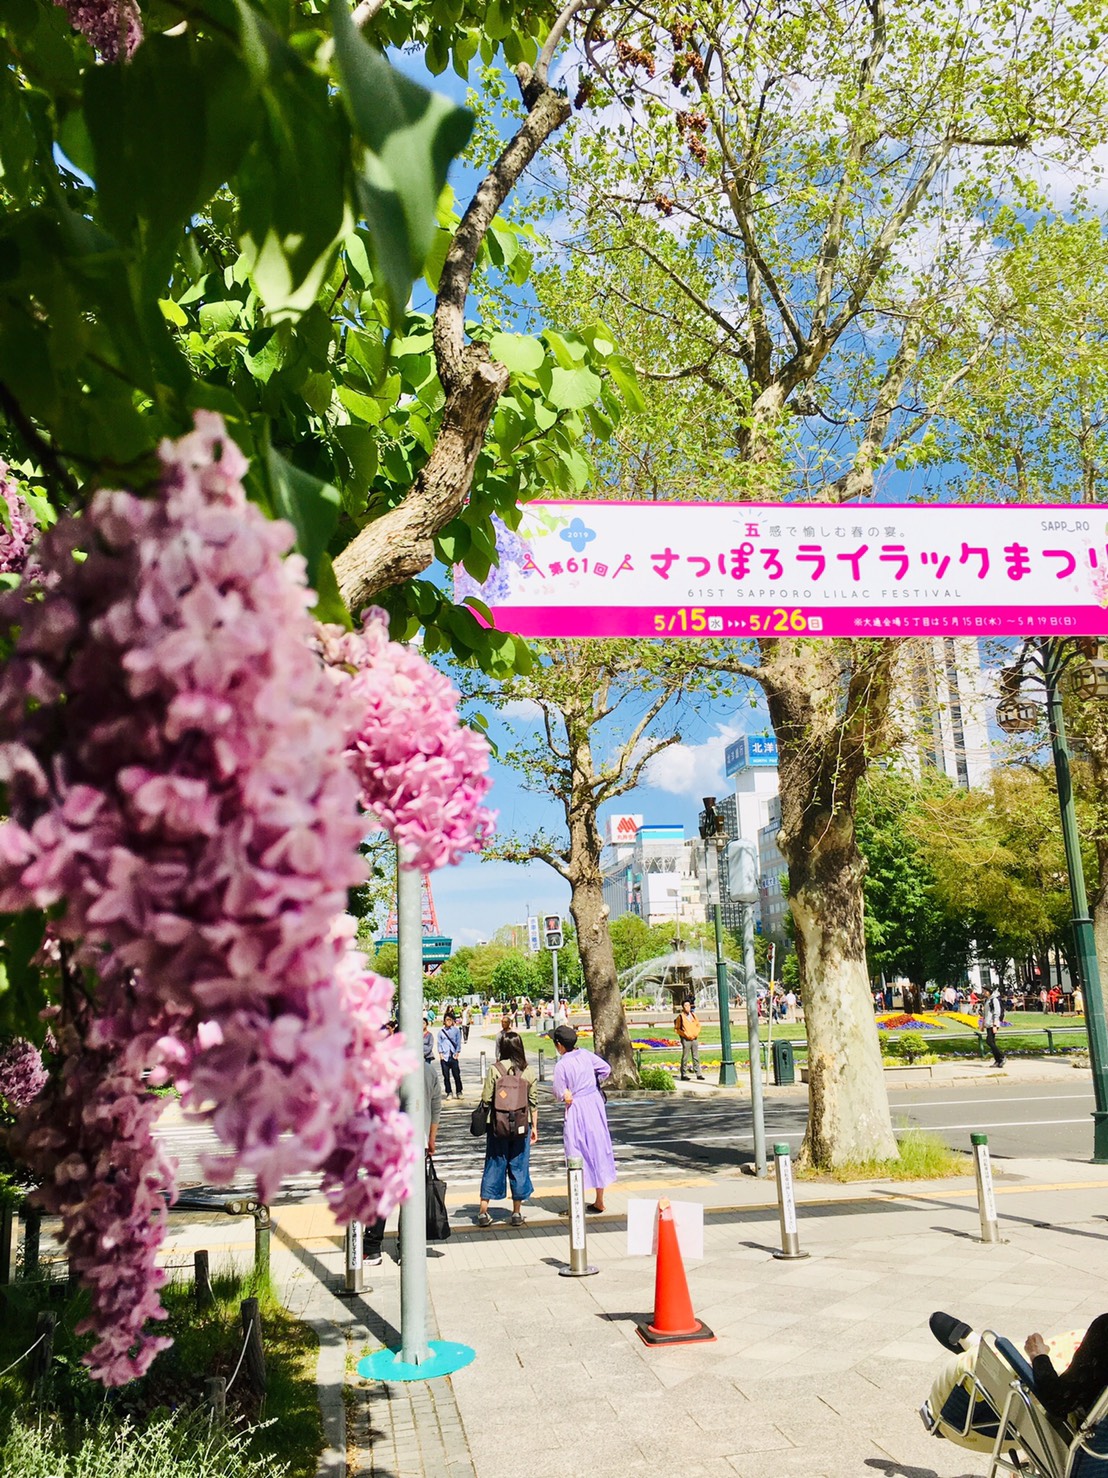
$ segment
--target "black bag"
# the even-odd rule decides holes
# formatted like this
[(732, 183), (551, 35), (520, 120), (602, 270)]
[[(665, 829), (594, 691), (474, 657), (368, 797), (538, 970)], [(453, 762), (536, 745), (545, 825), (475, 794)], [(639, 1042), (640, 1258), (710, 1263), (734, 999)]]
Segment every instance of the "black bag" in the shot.
[(445, 1202), (446, 1184), (438, 1175), (435, 1169), (432, 1157), (428, 1152), (426, 1156), (426, 1237), (427, 1243), (447, 1240), (452, 1235)]
[(470, 1122), (470, 1134), (475, 1137), (487, 1134), (490, 1109), (490, 1105), (484, 1102), (479, 1102), (472, 1111)]

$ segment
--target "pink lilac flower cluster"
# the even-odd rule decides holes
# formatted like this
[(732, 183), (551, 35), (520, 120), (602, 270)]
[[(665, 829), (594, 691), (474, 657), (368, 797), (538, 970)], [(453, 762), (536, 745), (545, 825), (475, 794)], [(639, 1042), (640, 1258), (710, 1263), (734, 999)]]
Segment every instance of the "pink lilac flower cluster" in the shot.
[(351, 757), (361, 790), (361, 802), (409, 857), (407, 865), (427, 870), (458, 862), (466, 852), (480, 849), (493, 830), (496, 815), (481, 804), (492, 783), (486, 773), (490, 749), (485, 738), (457, 721), (457, 690), (414, 649), (389, 640), (385, 614), (375, 608), (364, 613), (361, 632), (346, 632), (337, 627), (322, 628), (322, 652), (340, 685), (347, 689), (359, 716), (350, 746)]
[(55, 0), (56, 4), (63, 6), (72, 27), (86, 36), (95, 50), (108, 62), (130, 57), (141, 42), (143, 34), (139, 10), (135, 0)]
[[(186, 1105), (209, 1118), (231, 1154), (208, 1169), (218, 1182), (253, 1171), (262, 1199), (270, 1199), (284, 1175), (319, 1166), (336, 1146), (336, 1128), (356, 1109), (347, 1072), (350, 1026), (338, 977), (346, 946), (331, 928), (365, 869), (356, 849), (364, 831), (345, 743), (357, 725), (349, 694), (317, 660), (302, 559), (285, 558), (294, 534), (247, 504), (241, 484), (245, 463), (217, 416), (200, 414), (195, 432), (163, 450), (162, 497), (144, 501), (122, 492), (98, 493), (84, 519), (63, 519), (40, 542), (41, 583), (0, 597), (0, 619), (19, 632), (0, 680), (0, 776), (8, 786), (12, 819), (0, 826), (0, 910), (66, 905), (54, 927), (78, 966), (98, 976), (96, 1013), (84, 1027), (85, 1051), (111, 1063), (118, 1081), (174, 1078)], [(89, 1200), (87, 1185), (53, 1186), (61, 1205), (88, 1201), (92, 1217), (118, 1216), (123, 1197)], [(26, 1158), (41, 1179), (50, 1178), (55, 1147), (40, 1118)], [(133, 1245), (125, 1225), (99, 1221), (101, 1247)], [(92, 1367), (107, 1382), (130, 1378), (133, 1366), (112, 1357)], [(105, 1151), (87, 1169), (94, 1182), (114, 1174)], [(57, 1126), (62, 1143), (73, 1129), (71, 1118)]]
[(29, 1105), (43, 1089), (47, 1081), (47, 1075), (40, 1052), (32, 1043), (21, 1037), (14, 1037), (0, 1052), (0, 1100), (4, 1101), (10, 1111), (18, 1111)]
[(0, 521), (0, 573), (22, 573), (30, 550), (38, 531), (32, 512), (18, 491), (14, 480), (10, 478), (8, 464), (0, 458), (0, 497), (6, 504), (8, 520), (7, 526)]
[(86, 1359), (93, 1373), (107, 1385), (120, 1385), (143, 1374), (159, 1352), (173, 1341), (146, 1333), (147, 1322), (165, 1319), (158, 1292), (166, 1278), (155, 1262), (167, 1221), (166, 1197), (173, 1191), (173, 1172), (152, 1132), (162, 1104), (145, 1090), (138, 1074), (119, 1066), (110, 1053), (90, 1051), (72, 1027), (61, 1031), (65, 1052), (62, 1070), (21, 1117), (13, 1137), (13, 1149), (42, 1179), (35, 1197), (47, 1212), (61, 1216), (70, 1267), (90, 1293), (91, 1312), (77, 1327), (77, 1333), (96, 1332), (97, 1340)]
[(336, 1129), (335, 1146), (322, 1165), (323, 1191), (338, 1220), (369, 1222), (396, 1206), (407, 1194), (414, 1151), (410, 1120), (397, 1109), (397, 1094), (402, 1076), (410, 1069), (413, 1059), (401, 1036), (386, 1036), (382, 1030), (391, 1010), (394, 983), (367, 970), (364, 956), (351, 946), (357, 924), (347, 915), (334, 928), (347, 947), (337, 977), (350, 1030), (345, 1067), (353, 1111)]

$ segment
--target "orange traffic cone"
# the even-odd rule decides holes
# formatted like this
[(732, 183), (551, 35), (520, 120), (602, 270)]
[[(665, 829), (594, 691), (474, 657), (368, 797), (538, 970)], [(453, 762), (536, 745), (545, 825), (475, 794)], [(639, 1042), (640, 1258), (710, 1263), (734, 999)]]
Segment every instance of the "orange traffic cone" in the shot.
[(657, 1251), (654, 1316), (651, 1324), (639, 1323), (636, 1328), (643, 1341), (652, 1345), (715, 1341), (715, 1336), (709, 1327), (697, 1319), (693, 1311), (675, 1225), (669, 1200), (664, 1198), (658, 1204)]

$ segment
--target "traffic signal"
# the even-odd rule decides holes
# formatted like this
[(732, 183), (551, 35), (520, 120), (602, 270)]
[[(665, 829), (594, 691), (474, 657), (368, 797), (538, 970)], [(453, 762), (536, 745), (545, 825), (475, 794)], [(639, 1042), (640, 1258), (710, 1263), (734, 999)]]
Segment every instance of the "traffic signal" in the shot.
[(543, 917), (543, 932), (545, 945), (548, 950), (557, 950), (563, 948), (563, 929), (561, 915), (548, 915)]

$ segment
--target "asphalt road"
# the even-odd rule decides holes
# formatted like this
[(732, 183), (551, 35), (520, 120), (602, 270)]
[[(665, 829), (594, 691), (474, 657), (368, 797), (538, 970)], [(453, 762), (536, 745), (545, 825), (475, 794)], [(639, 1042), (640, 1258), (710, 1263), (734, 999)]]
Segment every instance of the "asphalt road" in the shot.
[[(959, 1085), (942, 1089), (890, 1091), (894, 1123), (899, 1127), (919, 1126), (941, 1132), (952, 1146), (968, 1150), (971, 1131), (987, 1132), (992, 1156), (1088, 1159), (1091, 1148), (1092, 1086), (1075, 1075), (1076, 1083)], [(676, 1178), (688, 1175), (731, 1174), (754, 1157), (749, 1102), (714, 1096), (667, 1099), (615, 1099), (607, 1109), (621, 1179)], [(478, 1186), (483, 1158), (483, 1142), (468, 1135), (469, 1115), (477, 1094), (474, 1083), (469, 1099), (444, 1105), (436, 1164), (453, 1191)], [(532, 1176), (536, 1184), (558, 1183), (564, 1174), (559, 1115), (540, 1089), (540, 1142), (532, 1151)], [(799, 1094), (776, 1095), (770, 1091), (765, 1109), (767, 1144), (784, 1140), (797, 1147), (804, 1131), (807, 1101)], [(177, 1125), (163, 1134), (168, 1149), (180, 1160), (180, 1185), (187, 1186), (202, 1182), (197, 1156), (214, 1145), (208, 1130)], [(313, 1174), (295, 1178), (283, 1191), (280, 1201), (304, 1200), (314, 1195), (319, 1182)]]

